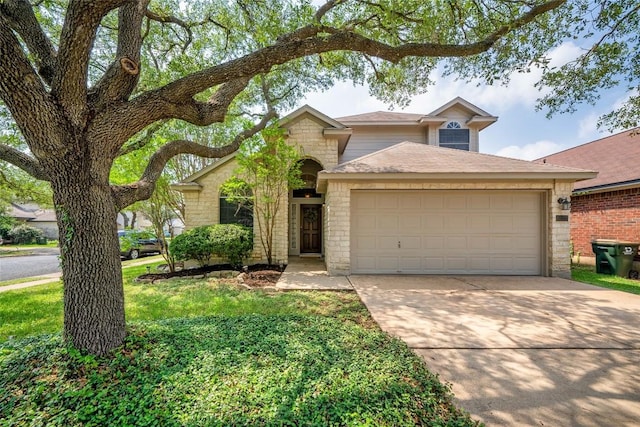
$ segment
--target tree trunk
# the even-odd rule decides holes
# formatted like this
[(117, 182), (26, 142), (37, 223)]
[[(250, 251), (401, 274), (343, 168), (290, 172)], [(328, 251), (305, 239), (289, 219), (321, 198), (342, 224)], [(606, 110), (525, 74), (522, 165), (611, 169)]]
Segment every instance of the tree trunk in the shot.
[(129, 219), (125, 211), (123, 211), (119, 213), (123, 219), (123, 229), (128, 229), (129, 227)]
[(103, 355), (122, 344), (125, 336), (124, 298), (121, 266), (117, 233), (117, 211), (108, 182), (96, 183), (89, 173), (74, 174), (67, 171), (60, 171), (52, 185), (58, 220), (64, 288), (64, 338), (78, 348), (97, 355)]

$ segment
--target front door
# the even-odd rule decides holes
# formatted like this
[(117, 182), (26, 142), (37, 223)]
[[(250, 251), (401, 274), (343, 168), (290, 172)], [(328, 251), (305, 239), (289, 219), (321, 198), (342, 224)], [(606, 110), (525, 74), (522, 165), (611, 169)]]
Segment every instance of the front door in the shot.
[(321, 253), (321, 226), (322, 222), (321, 217), (321, 205), (301, 205), (301, 217), (302, 221), (301, 230), (301, 253)]

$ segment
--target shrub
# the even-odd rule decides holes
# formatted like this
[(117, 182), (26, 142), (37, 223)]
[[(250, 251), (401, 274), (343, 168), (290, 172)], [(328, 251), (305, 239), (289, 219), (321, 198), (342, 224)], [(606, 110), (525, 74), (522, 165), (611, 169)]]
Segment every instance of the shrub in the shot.
[(10, 232), (10, 236), (16, 244), (26, 244), (33, 243), (39, 238), (43, 238), (43, 232), (39, 229), (29, 226), (25, 224), (21, 224), (13, 228)]
[(201, 267), (207, 265), (211, 256), (215, 255), (223, 258), (232, 265), (240, 265), (243, 259), (247, 257), (253, 248), (253, 232), (251, 228), (236, 224), (217, 224), (219, 225), (197, 227), (174, 238), (170, 246), (170, 253), (179, 261), (195, 259)]
[(211, 256), (214, 252), (213, 243), (210, 236), (210, 226), (200, 226), (185, 232), (175, 237), (170, 244), (170, 251), (177, 261), (184, 261), (194, 259), (202, 266), (207, 265)]
[(253, 230), (245, 226), (237, 224), (219, 224), (211, 227), (210, 236), (213, 247), (213, 253), (225, 259), (234, 266), (241, 265), (243, 260), (248, 257), (253, 248)]
[(0, 212), (0, 237), (6, 239), (10, 238), (10, 231), (14, 228), (16, 224), (16, 220), (12, 217), (10, 217)]

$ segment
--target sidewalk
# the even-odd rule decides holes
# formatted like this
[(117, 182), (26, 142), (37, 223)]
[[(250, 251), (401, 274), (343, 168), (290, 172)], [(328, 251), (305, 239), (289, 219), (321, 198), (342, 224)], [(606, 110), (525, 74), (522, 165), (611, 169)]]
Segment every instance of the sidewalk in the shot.
[[(58, 272), (59, 273), (52, 273), (47, 275), (39, 276), (34, 280), (26, 282), (20, 283), (4, 286), (0, 286), (0, 292), (3, 292), (46, 284), (56, 282), (60, 280), (62, 273)], [(149, 259), (143, 259), (127, 265), (125, 268), (133, 266), (136, 266), (154, 263), (158, 261), (157, 257), (153, 257)]]

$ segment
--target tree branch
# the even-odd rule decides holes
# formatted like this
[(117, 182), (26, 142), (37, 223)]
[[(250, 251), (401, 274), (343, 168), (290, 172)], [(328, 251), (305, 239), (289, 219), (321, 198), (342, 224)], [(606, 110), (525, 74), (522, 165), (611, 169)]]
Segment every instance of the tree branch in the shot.
[(242, 142), (266, 128), (270, 121), (277, 116), (275, 110), (270, 109), (259, 123), (237, 135), (231, 143), (222, 147), (208, 147), (195, 142), (184, 140), (175, 140), (163, 146), (153, 155), (140, 179), (135, 183), (122, 186), (111, 186), (117, 209), (121, 210), (132, 203), (149, 198), (153, 193), (155, 185), (168, 161), (179, 154), (189, 154), (209, 158), (220, 158), (233, 153), (239, 148)]
[(37, 179), (48, 181), (51, 180), (38, 161), (30, 156), (14, 148), (0, 143), (0, 159), (8, 162), (18, 167)]
[[(109, 133), (110, 141), (116, 153), (130, 137), (143, 130), (149, 125), (158, 121), (173, 118), (180, 119), (199, 126), (205, 126), (215, 123), (224, 121), (229, 106), (240, 92), (245, 89), (249, 82), (250, 78), (237, 78), (221, 85), (208, 101), (204, 102), (197, 101), (188, 96), (171, 101), (166, 99), (156, 98), (148, 104), (148, 109), (145, 114), (140, 110), (131, 107), (132, 103), (118, 104), (113, 105), (103, 116), (95, 118), (89, 130), (89, 136)], [(128, 124), (116, 129), (112, 127), (113, 120)]]
[[(57, 141), (50, 137), (47, 128), (39, 125), (39, 123), (54, 125), (59, 122), (56, 108), (51, 101), (42, 82), (28, 60), (17, 38), (13, 32), (5, 16), (0, 13), (0, 70), (0, 97), (4, 102), (36, 157), (45, 144), (56, 149), (62, 148)], [(35, 121), (33, 117), (38, 117), (40, 122)], [(43, 146), (33, 146), (36, 142)]]
[(106, 103), (128, 99), (138, 83), (139, 77), (141, 50), (143, 38), (141, 30), (143, 20), (147, 11), (149, 0), (142, 0), (128, 3), (120, 7), (119, 12), (118, 35), (118, 46), (115, 59), (107, 71), (91, 92), (91, 97), (97, 97), (95, 108), (99, 110)]
[(0, 3), (0, 13), (5, 15), (10, 26), (24, 41), (26, 45), (36, 59), (39, 74), (47, 84), (51, 83), (55, 67), (56, 53), (52, 43), (42, 29), (34, 13), (33, 8), (28, 0), (6, 0)]
[[(276, 43), (237, 59), (196, 72), (152, 91), (147, 92), (134, 99), (129, 107), (127, 114), (134, 117), (147, 115), (150, 110), (156, 109), (159, 115), (170, 114), (176, 113), (160, 110), (181, 104), (187, 99), (209, 88), (237, 78), (247, 78), (262, 73), (267, 73), (274, 66), (309, 55), (341, 50), (352, 51), (383, 59), (395, 63), (406, 57), (414, 56), (435, 57), (460, 57), (476, 55), (488, 50), (504, 35), (533, 21), (539, 16), (564, 4), (567, 0), (551, 0), (545, 3), (535, 6), (518, 18), (500, 27), (483, 39), (475, 42), (461, 45), (430, 43), (409, 43), (393, 46), (367, 37), (350, 30), (340, 30), (327, 27), (307, 26), (279, 38)], [(158, 105), (158, 100), (162, 100), (166, 106)], [(154, 116), (148, 124), (160, 118)]]
[(184, 44), (182, 48), (183, 55), (186, 51), (186, 50), (193, 40), (193, 32), (190, 25), (184, 21), (174, 16), (168, 15), (161, 15), (157, 13), (147, 10), (146, 13), (146, 17), (149, 19), (163, 24), (168, 23), (172, 23), (177, 25), (183, 28), (187, 35), (187, 39)]
[(117, 155), (119, 157), (140, 149), (146, 146), (151, 140), (153, 136), (167, 121), (161, 121), (146, 129), (144, 133), (141, 137), (129, 143), (121, 148)]
[(61, 42), (57, 58), (58, 60), (51, 86), (51, 94), (59, 103), (65, 112), (67, 117), (74, 125), (79, 126), (84, 124), (88, 114), (86, 101), (89, 57), (95, 38), (98, 27), (103, 17), (110, 11), (134, 0), (105, 0), (101, 1), (83, 0), (71, 0), (68, 6), (65, 20), (60, 37)]

